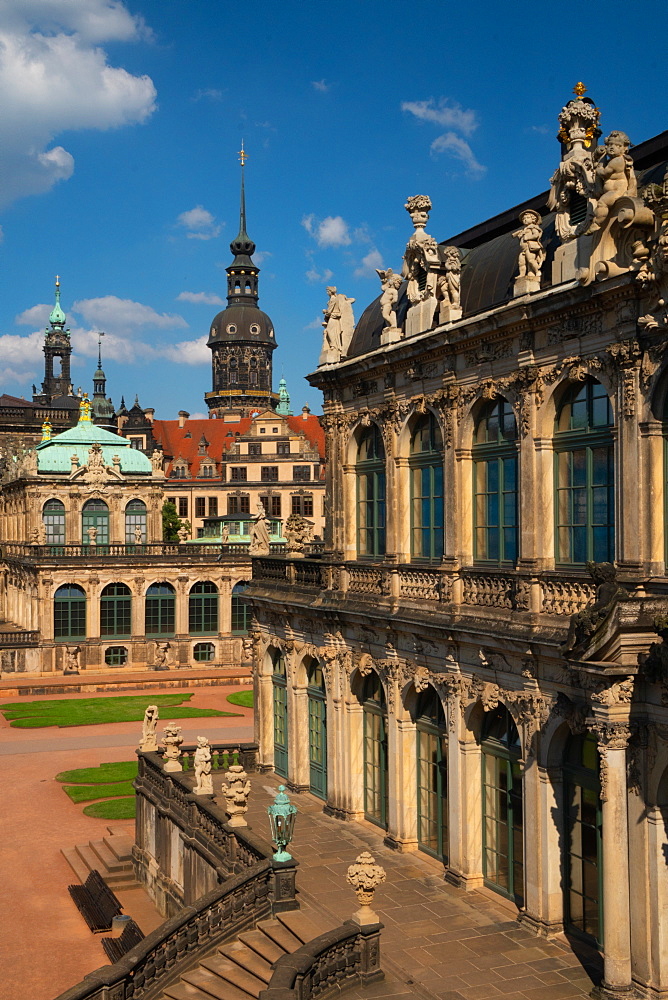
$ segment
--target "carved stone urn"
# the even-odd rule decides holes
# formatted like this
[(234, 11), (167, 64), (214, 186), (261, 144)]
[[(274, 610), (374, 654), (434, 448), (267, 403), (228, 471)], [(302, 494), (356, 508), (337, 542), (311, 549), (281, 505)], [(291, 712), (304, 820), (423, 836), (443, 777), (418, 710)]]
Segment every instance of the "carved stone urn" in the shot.
[(386, 873), (382, 866), (376, 864), (373, 856), (368, 852), (363, 852), (356, 859), (355, 863), (348, 867), (347, 882), (353, 886), (361, 908), (352, 915), (352, 920), (362, 926), (380, 923), (379, 917), (371, 908), (376, 888), (386, 880)]

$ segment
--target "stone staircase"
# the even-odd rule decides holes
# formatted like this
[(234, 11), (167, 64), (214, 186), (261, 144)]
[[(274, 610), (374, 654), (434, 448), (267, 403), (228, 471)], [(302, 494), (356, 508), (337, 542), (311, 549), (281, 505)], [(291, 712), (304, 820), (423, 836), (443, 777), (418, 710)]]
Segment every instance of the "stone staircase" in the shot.
[(293, 952), (309, 941), (334, 928), (332, 921), (313, 910), (302, 907), (303, 909), (279, 913), (276, 917), (260, 921), (254, 929), (241, 933), (237, 939), (220, 947), (203, 958), (197, 966), (182, 974), (180, 980), (164, 988), (157, 1000), (256, 1000), (269, 983), (275, 961), (285, 954)]
[(77, 881), (83, 885), (91, 870), (96, 869), (105, 881), (113, 890), (137, 888), (139, 884), (135, 879), (131, 855), (133, 840), (124, 830), (107, 826), (108, 834), (100, 840), (91, 841), (86, 845), (79, 845), (72, 848), (63, 848), (61, 852), (75, 874)]

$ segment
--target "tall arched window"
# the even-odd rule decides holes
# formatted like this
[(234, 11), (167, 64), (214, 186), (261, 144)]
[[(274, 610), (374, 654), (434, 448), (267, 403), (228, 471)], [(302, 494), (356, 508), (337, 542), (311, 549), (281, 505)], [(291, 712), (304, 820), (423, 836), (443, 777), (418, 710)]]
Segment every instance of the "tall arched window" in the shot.
[(442, 703), (435, 690), (430, 686), (418, 696), (416, 711), (418, 843), (422, 849), (447, 863), (448, 859), (447, 766), (447, 734)]
[(565, 922), (568, 930), (592, 938), (598, 943), (602, 942), (603, 895), (602, 860), (602, 816), (599, 753), (595, 737), (589, 733), (571, 737), (566, 748), (564, 767), (565, 823), (568, 846), (566, 857), (565, 890)]
[(327, 728), (326, 695), (324, 679), (321, 667), (316, 660), (311, 660), (307, 668), (308, 684), (307, 688), (309, 739), (309, 790), (319, 798), (326, 799), (327, 795)]
[(371, 672), (364, 680), (361, 696), (363, 711), (364, 773), (364, 806), (366, 819), (387, 830), (388, 818), (388, 752), (387, 729), (387, 706), (383, 686), (376, 672)]
[(411, 437), (409, 462), (411, 498), (411, 556), (416, 559), (440, 560), (443, 554), (444, 536), (443, 446), (441, 430), (434, 414), (430, 413), (421, 417), (415, 426)]
[(485, 715), (482, 746), (483, 794), (483, 872), (486, 884), (522, 906), (524, 898), (523, 873), (523, 810), (522, 777), (520, 769), (520, 741), (517, 728), (505, 706), (499, 705), (495, 710)]
[(57, 589), (54, 596), (54, 638), (68, 640), (86, 638), (86, 594), (81, 586), (73, 584), (65, 584)]
[(386, 485), (385, 452), (380, 431), (376, 424), (365, 430), (359, 442), (356, 466), (357, 492), (357, 503), (358, 555), (362, 556), (377, 557), (385, 555)]
[(474, 555), (475, 561), (501, 563), (517, 561), (518, 555), (517, 453), (517, 430), (515, 417), (511, 405), (504, 399), (499, 399), (485, 408), (476, 425), (473, 448), (474, 478)]
[(146, 506), (140, 499), (133, 499), (126, 505), (125, 512), (125, 538), (126, 544), (142, 544), (147, 542), (147, 511)]
[(175, 590), (168, 582), (153, 583), (147, 590), (145, 601), (145, 632), (147, 636), (164, 636), (173, 637), (175, 629)]
[(101, 498), (93, 498), (85, 503), (82, 510), (82, 540), (84, 545), (93, 544), (93, 538), (96, 545), (109, 545), (109, 510), (107, 505)]
[(287, 704), (287, 679), (285, 659), (282, 653), (278, 650), (274, 650), (272, 654), (273, 668), (272, 683), (273, 705), (274, 741), (274, 770), (279, 776), (287, 777), (288, 771), (288, 727)]
[(66, 533), (65, 508), (63, 503), (59, 499), (52, 498), (45, 503), (43, 508), (42, 515), (46, 536), (46, 544), (53, 545), (64, 545), (66, 541)]
[(556, 561), (561, 564), (585, 564), (589, 559), (597, 562), (614, 561), (614, 456), (611, 430), (613, 422), (610, 402), (603, 386), (591, 377), (584, 382), (575, 384), (567, 391), (557, 413), (554, 440), (556, 479)]
[(189, 603), (189, 634), (194, 635), (212, 635), (218, 633), (218, 607), (219, 603), (218, 590), (215, 584), (209, 581), (194, 584), (190, 590)]
[(242, 599), (241, 595), (248, 588), (249, 584), (244, 581), (240, 581), (233, 588), (231, 598), (231, 630), (233, 635), (247, 635), (250, 627), (252, 613), (251, 606)]
[(131, 635), (131, 590), (123, 583), (113, 583), (105, 586), (101, 594), (100, 603), (100, 635), (106, 637), (123, 637)]

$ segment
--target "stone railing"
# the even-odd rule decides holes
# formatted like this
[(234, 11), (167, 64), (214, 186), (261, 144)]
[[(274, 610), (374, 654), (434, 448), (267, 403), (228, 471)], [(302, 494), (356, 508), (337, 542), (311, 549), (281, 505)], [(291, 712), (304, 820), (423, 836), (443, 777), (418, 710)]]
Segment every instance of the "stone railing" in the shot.
[(364, 926), (348, 921), (341, 926), (316, 938), (293, 953), (282, 956), (275, 962), (272, 976), (267, 988), (260, 992), (259, 1000), (309, 1000), (331, 991), (341, 992), (346, 989), (358, 985), (364, 986), (384, 977), (380, 967), (380, 936), (381, 924)]
[(466, 571), (462, 573), (463, 589), (462, 603), (474, 606), (513, 610), (515, 606), (517, 579), (511, 576)]
[[(149, 559), (154, 560), (161, 557), (184, 559), (202, 558), (217, 559), (221, 556), (250, 557), (250, 546), (239, 543), (208, 544), (193, 542), (184, 543), (166, 542), (134, 544), (114, 543), (89, 545), (75, 544), (29, 544), (17, 542), (6, 542), (1, 546), (2, 557), (38, 560), (73, 560), (105, 558), (129, 558), (133, 560)], [(280, 554), (285, 552), (285, 543), (271, 543), (271, 551)]]
[(17, 630), (15, 631), (0, 631), (0, 647), (35, 646), (39, 645), (40, 633), (38, 630), (23, 631)]
[(581, 579), (572, 580), (561, 578), (541, 580), (542, 594), (542, 602), (541, 609), (543, 613), (551, 615), (572, 615), (583, 609), (589, 602), (594, 600), (596, 587), (593, 582)]
[(288, 558), (284, 559), (264, 557), (254, 557), (253, 562), (253, 580), (277, 580), (295, 586), (323, 589), (327, 586), (327, 576), (323, 564), (318, 560), (311, 560), (299, 558)]
[(348, 575), (348, 591), (354, 594), (380, 596), (389, 592), (389, 586), (387, 580), (387, 570), (383, 567), (354, 565), (349, 563), (346, 567)]
[(435, 601), (441, 601), (442, 575), (436, 572), (426, 570), (401, 568), (399, 572), (399, 587), (400, 596), (407, 599)]

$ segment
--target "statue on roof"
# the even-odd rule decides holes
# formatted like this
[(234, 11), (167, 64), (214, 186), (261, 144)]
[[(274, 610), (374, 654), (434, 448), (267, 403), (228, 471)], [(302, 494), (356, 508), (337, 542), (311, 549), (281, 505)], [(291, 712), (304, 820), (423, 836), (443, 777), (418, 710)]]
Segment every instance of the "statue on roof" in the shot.
[(518, 261), (518, 275), (515, 280), (514, 292), (515, 296), (540, 290), (541, 276), (541, 271), (546, 255), (542, 240), (543, 235), (542, 230), (540, 213), (532, 209), (527, 209), (520, 214), (519, 219), (523, 227), (512, 234), (519, 240), (520, 246)]
[(403, 280), (401, 275), (394, 272), (392, 268), (385, 269), (387, 270), (375, 269), (381, 282), (382, 293), (380, 300), (380, 305), (385, 327), (392, 331), (397, 329), (397, 320), (396, 307), (398, 300), (398, 292)]
[(597, 199), (590, 231), (600, 229), (605, 222), (614, 203), (622, 196), (637, 197), (637, 183), (632, 159), (629, 153), (630, 143), (628, 135), (621, 131), (613, 131), (606, 137), (604, 145), (595, 151), (595, 188), (594, 193)]
[(257, 499), (256, 512), (251, 522), (250, 533), (250, 551), (252, 555), (268, 555), (270, 551), (269, 523), (264, 505), (261, 500)]
[(440, 302), (439, 311), (439, 323), (453, 322), (461, 318), (462, 313), (460, 297), (461, 293), (461, 254), (458, 248), (453, 246), (441, 247), (441, 258), (442, 268), (436, 279), (436, 299)]
[(151, 459), (150, 458), (152, 467), (153, 475), (157, 477), (164, 478), (163, 457), (163, 451), (157, 449), (152, 452)]
[(561, 161), (550, 181), (551, 186), (548, 201), (548, 208), (556, 213), (555, 222), (556, 231), (562, 242), (567, 242), (586, 232), (593, 221), (595, 205), (594, 192), (594, 164), (592, 152), (596, 147), (600, 131), (599, 127), (600, 111), (589, 98), (583, 96), (586, 90), (583, 84), (578, 83), (574, 89), (576, 96), (563, 107), (558, 117), (560, 129), (557, 137), (562, 147)]
[(323, 311), (324, 319), (322, 325), (324, 329), (323, 342), (319, 363), (320, 365), (339, 361), (345, 357), (354, 331), (355, 322), (352, 307), (355, 300), (337, 292), (336, 286), (327, 286), (328, 302), (326, 307)]

